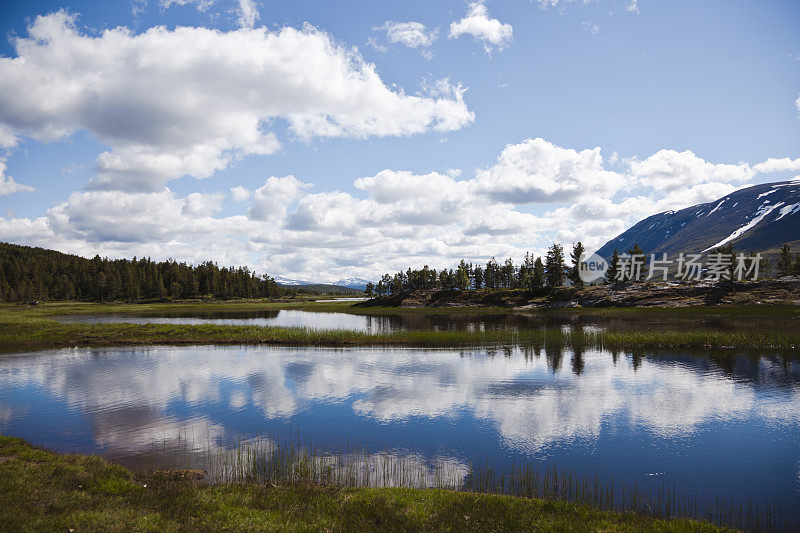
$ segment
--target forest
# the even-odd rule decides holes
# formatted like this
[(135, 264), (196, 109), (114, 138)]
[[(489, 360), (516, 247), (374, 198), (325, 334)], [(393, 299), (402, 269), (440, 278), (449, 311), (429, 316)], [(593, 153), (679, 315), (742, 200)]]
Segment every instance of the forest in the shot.
[[(491, 289), (498, 288), (521, 289), (532, 291), (563, 286), (567, 279), (574, 286), (583, 286), (578, 265), (585, 248), (580, 241), (572, 245), (569, 265), (565, 258), (563, 247), (553, 243), (543, 258), (527, 253), (522, 263), (516, 266), (510, 257), (501, 263), (492, 257), (485, 265), (469, 263), (462, 260), (455, 269), (431, 269), (426, 265), (420, 269), (409, 269), (393, 274), (384, 274), (376, 284), (368, 283), (365, 292), (368, 297), (397, 294), (406, 291), (438, 289), (443, 290)], [(800, 275), (800, 254), (793, 254), (789, 245), (785, 243), (777, 257), (774, 272), (777, 277)], [(615, 249), (613, 256), (608, 259), (608, 269), (604, 277), (598, 282), (611, 284), (618, 280), (618, 274), (622, 268), (620, 253)], [(713, 253), (727, 257), (731, 265), (723, 275), (724, 279), (732, 280), (735, 251), (732, 244), (713, 249)], [(768, 277), (772, 271), (770, 261), (766, 258), (760, 262), (762, 277)], [(631, 249), (622, 252), (632, 256), (646, 256), (646, 252), (636, 244)], [(642, 266), (647, 266), (646, 259)]]
[(207, 261), (195, 266), (172, 260), (157, 262), (147, 258), (120, 259), (112, 260), (96, 256), (90, 259), (49, 250), (5, 243), (0, 243), (0, 301), (29, 302), (40, 300), (125, 301), (139, 301), (187, 298), (212, 298), (223, 299), (280, 297), (284, 291), (267, 275), (257, 275), (246, 267), (219, 267), (215, 262)]
[[(71, 300), (88, 301), (152, 301), (201, 298), (228, 299), (276, 298), (304, 291), (300, 288), (284, 289), (268, 275), (259, 275), (245, 267), (221, 267), (210, 260), (194, 265), (172, 260), (157, 262), (149, 258), (109, 259), (96, 256), (90, 259), (50, 250), (0, 242), (0, 301), (19, 302)], [(528, 253), (521, 264), (515, 264), (510, 257), (501, 263), (493, 258), (483, 265), (461, 261), (456, 268), (436, 270), (427, 266), (383, 275), (377, 283), (368, 282), (365, 292), (368, 297), (399, 293), (405, 291), (438, 289), (453, 290), (509, 288), (514, 289), (534, 290), (563, 286), (567, 280), (574, 286), (582, 286), (577, 264), (586, 250), (579, 241), (571, 248), (568, 265), (562, 246), (557, 244), (551, 246), (543, 258)], [(800, 255), (795, 255), (786, 244), (777, 258), (775, 272), (777, 276), (800, 275)], [(619, 256), (615, 250), (604, 281), (612, 284), (617, 277)], [(731, 245), (716, 250), (733, 258), (734, 251)], [(644, 251), (637, 245), (626, 252), (631, 255), (645, 255)], [(769, 262), (763, 265), (765, 275), (769, 270)]]

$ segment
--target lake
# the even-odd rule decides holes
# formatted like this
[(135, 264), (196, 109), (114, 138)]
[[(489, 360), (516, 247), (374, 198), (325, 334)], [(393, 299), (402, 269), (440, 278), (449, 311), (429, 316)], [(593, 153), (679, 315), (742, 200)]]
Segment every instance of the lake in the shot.
[[(800, 500), (800, 362), (774, 354), (737, 356), (722, 352), (685, 353), (676, 351), (638, 353), (591, 350), (576, 353), (560, 348), (393, 349), (389, 348), (327, 349), (246, 346), (73, 348), (7, 355), (0, 358), (0, 431), (58, 451), (98, 453), (137, 469), (170, 461), (200, 466), (210, 450), (245, 442), (259, 435), (297, 432), (317, 446), (334, 446), (345, 441), (359, 442), (372, 449), (386, 448), (415, 459), (421, 466), (446, 463), (457, 476), (466, 476), (471, 464), (488, 464), (500, 470), (523, 462), (560, 467), (645, 487), (674, 482), (679, 492), (706, 498), (721, 496), (782, 503), (783, 512), (797, 520)], [(348, 315), (356, 323), (365, 324), (368, 317)]]
[(194, 325), (201, 324), (290, 327), (318, 330), (344, 330), (374, 333), (415, 330), (450, 331), (483, 331), (505, 329), (517, 330), (543, 328), (602, 329), (626, 330), (661, 329), (667, 330), (702, 329), (725, 331), (757, 330), (762, 331), (785, 331), (797, 328), (795, 321), (784, 316), (762, 313), (712, 314), (693, 315), (669, 314), (608, 315), (574, 314), (562, 311), (529, 313), (521, 312), (489, 312), (473, 311), (465, 312), (439, 311), (383, 313), (379, 315), (362, 315), (343, 312), (322, 312), (295, 310), (229, 311), (215, 311), (203, 312), (191, 310), (167, 313), (160, 309), (157, 316), (111, 314), (75, 315), (56, 317), (59, 321), (67, 323), (92, 323), (175, 324)]

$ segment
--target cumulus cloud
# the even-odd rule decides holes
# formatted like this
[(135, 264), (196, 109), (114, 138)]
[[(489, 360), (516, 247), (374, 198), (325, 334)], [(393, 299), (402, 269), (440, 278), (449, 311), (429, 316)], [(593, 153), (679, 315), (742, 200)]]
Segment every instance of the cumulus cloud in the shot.
[(291, 175), (282, 178), (272, 176), (267, 179), (263, 186), (255, 190), (253, 204), (248, 213), (251, 219), (262, 221), (271, 220), (281, 220), (285, 217), (289, 204), (297, 198), (302, 190), (312, 185), (304, 183)]
[(753, 170), (759, 173), (792, 172), (800, 172), (800, 158), (796, 159), (786, 158), (770, 158), (763, 162), (753, 166)]
[(241, 214), (219, 215), (225, 194), (215, 192), (178, 195), (166, 187), (154, 192), (130, 192), (114, 190), (83, 190), (74, 193), (38, 218), (0, 219), (0, 240), (49, 247), (90, 257), (97, 253), (111, 257), (148, 256), (161, 259), (170, 257), (191, 262), (212, 259), (224, 264), (245, 264), (260, 272), (329, 282), (352, 276), (373, 279), (384, 272), (427, 264), (434, 268), (451, 267), (461, 259), (483, 262), (492, 257), (521, 259), (527, 250), (539, 254), (554, 241), (567, 245), (580, 239), (588, 249), (597, 248), (634, 223), (655, 213), (715, 200), (744, 185), (758, 173), (794, 168), (795, 159), (771, 159), (757, 165), (712, 163), (691, 152), (662, 150), (644, 158), (604, 157), (601, 148), (566, 148), (537, 137), (506, 146), (491, 165), (469, 172), (417, 172), (388, 169), (352, 180), (354, 191), (314, 191), (308, 177), (270, 176), (255, 191), (239, 185), (228, 189)]
[(672, 191), (690, 186), (708, 183), (743, 183), (752, 178), (755, 173), (747, 163), (741, 163), (737, 165), (727, 164), (713, 164), (704, 160), (688, 150), (681, 152), (670, 150), (661, 150), (641, 161), (634, 160), (630, 162), (631, 173), (643, 185), (661, 191)]
[(343, 46), (325, 32), (307, 25), (301, 29), (287, 27), (272, 32), (264, 28), (224, 32), (205, 28), (179, 27), (172, 30), (156, 26), (138, 35), (121, 26), (97, 34), (79, 31), (75, 16), (61, 11), (36, 18), (26, 36), (13, 40), (17, 57), (0, 58), (0, 144), (13, 145), (20, 136), (46, 141), (63, 139), (78, 131), (88, 131), (110, 149), (98, 156), (95, 188), (146, 192), (158, 190), (168, 180), (184, 176), (206, 178), (243, 156), (272, 154), (281, 146), (275, 132), (269, 129), (279, 117), (286, 122), (292, 136), (306, 140), (322, 137), (406, 136), (431, 131), (443, 132), (461, 129), (475, 119), (463, 100), (464, 88), (450, 85), (446, 95), (409, 94), (386, 87), (372, 64), (367, 64), (357, 52)]
[(449, 38), (457, 38), (463, 35), (471, 35), (474, 39), (482, 42), (487, 53), (491, 52), (494, 46), (501, 50), (510, 43), (513, 38), (513, 29), (511, 25), (489, 17), (487, 8), (484, 1), (477, 1), (469, 4), (467, 13), (464, 18), (450, 23)]
[(243, 202), (247, 200), (252, 196), (252, 192), (244, 187), (241, 186), (231, 187), (230, 191), (233, 199), (237, 202)]
[(582, 196), (611, 196), (625, 183), (621, 174), (604, 169), (600, 147), (579, 151), (562, 148), (540, 138), (526, 140), (522, 143), (506, 146), (495, 165), (477, 173), (476, 187), (479, 192), (495, 200), (515, 204), (562, 202), (574, 201)]
[(6, 175), (6, 171), (7, 167), (6, 162), (2, 159), (0, 159), (0, 196), (10, 195), (19, 192), (30, 192), (35, 191), (33, 187), (23, 184), (18, 183), (11, 177)]

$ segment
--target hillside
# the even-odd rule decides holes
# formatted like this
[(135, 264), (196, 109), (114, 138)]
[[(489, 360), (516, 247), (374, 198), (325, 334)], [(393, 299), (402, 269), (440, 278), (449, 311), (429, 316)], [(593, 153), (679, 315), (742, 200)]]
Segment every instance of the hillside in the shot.
[(800, 250), (800, 180), (758, 185), (739, 190), (715, 201), (697, 205), (677, 211), (669, 211), (648, 217), (608, 242), (596, 252), (599, 256), (609, 258), (614, 250), (627, 251), (637, 243), (647, 253), (666, 253), (671, 256), (681, 253), (700, 253), (724, 245), (733, 244), (735, 250), (746, 252), (760, 252), (772, 257), (784, 243), (789, 243), (794, 251)]
[(192, 265), (172, 260), (157, 262), (148, 258), (118, 259), (111, 260), (97, 256), (91, 259), (50, 250), (0, 242), (0, 301), (71, 300), (113, 301), (120, 300), (132, 301), (211, 297), (221, 299), (248, 298), (270, 298), (282, 296), (283, 290), (268, 275), (257, 275), (246, 267), (221, 267), (210, 261)]
[(800, 276), (777, 279), (728, 283), (675, 281), (642, 283), (620, 283), (612, 285), (587, 286), (582, 288), (566, 287), (528, 291), (522, 289), (436, 290), (406, 291), (389, 296), (381, 296), (353, 305), (357, 308), (386, 307), (421, 308), (428, 307), (495, 307), (519, 309), (597, 307), (688, 307), (713, 306), (800, 306)]
[(360, 295), (364, 292), (362, 290), (341, 285), (329, 284), (303, 283), (304, 284), (291, 284), (277, 283), (278, 287), (289, 291), (296, 290), (302, 292), (308, 292), (316, 294), (345, 294)]

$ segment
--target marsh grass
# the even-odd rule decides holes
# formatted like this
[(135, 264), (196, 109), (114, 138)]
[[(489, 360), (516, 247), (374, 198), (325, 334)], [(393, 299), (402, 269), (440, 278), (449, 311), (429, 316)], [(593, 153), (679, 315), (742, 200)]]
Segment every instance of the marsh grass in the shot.
[(406, 453), (386, 448), (373, 451), (358, 441), (348, 441), (332, 447), (318, 447), (290, 432), (285, 438), (262, 434), (229, 447), (212, 449), (206, 455), (204, 462), (211, 483), (251, 483), (272, 486), (305, 484), (346, 488), (378, 488), (435, 489), (482, 494), (492, 494), (575, 504), (605, 511), (628, 512), (658, 520), (685, 518), (708, 521), (719, 526), (751, 531), (789, 531), (798, 525), (785, 522), (779, 505), (732, 498), (701, 498), (683, 493), (673, 484), (665, 482), (647, 487), (579, 473), (572, 469), (549, 465), (543, 468), (532, 463), (514, 464), (509, 469), (499, 470), (488, 464), (466, 464), (451, 458), (427, 458), (415, 453)]
[[(276, 486), (251, 482), (227, 483), (203, 483), (188, 471), (160, 471), (135, 473), (95, 456), (54, 453), (34, 448), (19, 439), (0, 436), (0, 531), (447, 531), (670, 531), (675, 532), (720, 531), (709, 523), (683, 519), (663, 520), (640, 514), (606, 511), (574, 503), (439, 489), (345, 487), (331, 483), (289, 482)], [(308, 470), (292, 468), (294, 479), (308, 478)]]
[(511, 346), (540, 348), (550, 346), (580, 349), (587, 348), (619, 349), (640, 348), (712, 348), (792, 351), (800, 347), (800, 331), (722, 331), (706, 329), (688, 330), (643, 330), (635, 331), (544, 328), (519, 330), (449, 331), (421, 330), (369, 333), (344, 330), (316, 330), (310, 329), (250, 326), (153, 324), (64, 324), (49, 318), (18, 314), (12, 317), (0, 312), (0, 347), (7, 349), (29, 349), (55, 347), (166, 344), (264, 344), (268, 345), (344, 347), (353, 346), (444, 347)]

